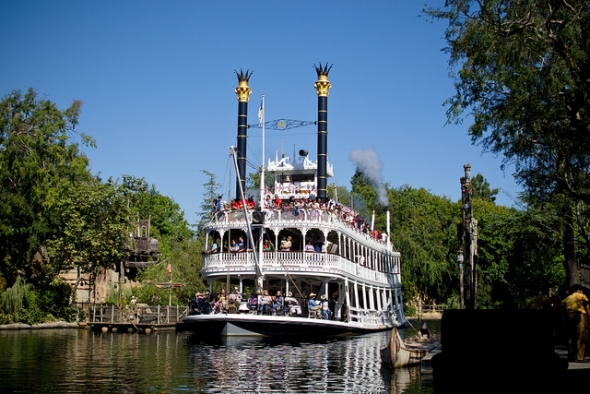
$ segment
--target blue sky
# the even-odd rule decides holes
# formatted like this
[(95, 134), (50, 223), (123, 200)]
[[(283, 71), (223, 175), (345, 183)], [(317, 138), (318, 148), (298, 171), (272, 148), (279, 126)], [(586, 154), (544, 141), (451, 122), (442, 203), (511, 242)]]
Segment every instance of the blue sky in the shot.
[[(493, 187), (501, 188), (497, 203), (512, 206), (519, 189), (509, 171), (501, 171), (501, 159), (473, 146), (467, 133), (468, 117), (462, 126), (446, 125), (444, 101), (454, 93), (443, 41), (445, 25), (441, 22), (431, 23), (419, 15), (424, 3), (439, 7), (444, 1), (230, 1), (0, 1), (0, 36), (4, 55), (0, 67), (0, 94), (4, 96), (14, 89), (32, 88), (64, 109), (75, 99), (82, 99), (84, 106), (78, 129), (96, 138), (98, 149), (85, 149), (93, 173), (119, 178), (124, 174), (141, 177), (181, 205), (189, 221), (195, 223), (207, 178), (201, 171), (214, 172), (226, 195), (231, 184), (228, 177), (229, 145), (236, 145), (237, 121), (236, 77), (233, 69), (253, 70), (248, 123), (256, 123), (261, 94), (265, 94), (266, 120), (282, 119), (317, 120), (317, 97), (313, 85), (317, 78), (313, 64), (333, 63), (329, 76), (332, 86), (328, 102), (328, 159), (334, 166), (336, 184), (349, 186), (356, 164), (349, 159), (352, 150), (375, 150), (382, 165), (382, 180), (394, 188), (405, 184), (458, 200), (464, 163), (471, 163), (473, 175), (481, 173)], [(294, 149), (307, 149), (315, 158), (317, 130), (314, 126), (284, 131), (266, 131), (266, 161), (281, 151), (291, 156)], [(261, 159), (260, 129), (249, 129), (248, 158), (258, 163)]]

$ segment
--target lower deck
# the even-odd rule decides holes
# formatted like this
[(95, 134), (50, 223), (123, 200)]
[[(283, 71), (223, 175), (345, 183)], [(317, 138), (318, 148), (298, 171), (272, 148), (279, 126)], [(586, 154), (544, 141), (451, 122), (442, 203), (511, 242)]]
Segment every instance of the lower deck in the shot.
[(303, 337), (311, 339), (317, 337), (329, 337), (374, 332), (391, 329), (392, 325), (384, 321), (346, 322), (331, 320), (313, 319), (305, 317), (275, 316), (264, 316), (253, 314), (211, 314), (209, 315), (199, 315), (186, 317), (181, 324), (177, 325), (177, 329), (192, 332), (196, 335), (215, 336), (254, 336), (283, 338), (292, 337)]

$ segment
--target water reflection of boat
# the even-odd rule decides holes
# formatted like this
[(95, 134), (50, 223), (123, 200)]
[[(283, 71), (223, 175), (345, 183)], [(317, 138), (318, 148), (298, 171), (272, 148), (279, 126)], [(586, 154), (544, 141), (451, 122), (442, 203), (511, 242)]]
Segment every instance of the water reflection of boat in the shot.
[[(215, 252), (203, 254), (202, 275), (212, 291), (215, 280), (238, 288), (242, 305), (251, 296), (266, 291), (272, 296), (280, 291), (284, 297), (293, 292), (292, 297), (282, 299), (272, 312), (250, 307), (245, 310), (234, 307), (226, 310), (240, 313), (197, 314), (183, 319), (183, 329), (191, 331), (224, 336), (255, 335), (285, 337), (296, 336), (312, 338), (387, 330), (404, 324), (400, 270), (400, 255), (390, 242), (389, 230), (380, 232), (370, 226), (352, 209), (338, 203), (337, 198), (329, 199), (326, 180), (334, 174), (327, 160), (327, 95), (331, 85), (328, 79), (329, 66), (316, 68), (318, 79), (315, 85), (318, 97), (318, 153), (316, 162), (311, 161), (306, 150), (300, 150), (298, 157), (289, 158), (284, 155), (268, 162), (266, 170), (274, 175), (274, 187), (260, 186), (258, 205), (244, 195), (246, 174), (247, 104), (251, 90), (248, 85), (251, 74), (238, 72), (238, 147), (232, 149), (237, 175), (235, 204), (216, 211), (204, 228), (206, 245), (215, 245)], [(309, 308), (311, 295), (316, 293), (318, 302), (324, 297), (327, 304)], [(277, 127), (287, 127), (290, 121), (280, 121)], [(301, 309), (290, 309), (289, 302), (298, 304)], [(234, 250), (229, 248), (237, 239), (238, 247)], [(263, 165), (260, 179), (265, 180)]]
[(399, 332), (396, 327), (392, 330), (389, 345), (383, 348), (380, 352), (383, 366), (390, 368), (397, 368), (419, 364), (421, 359), (425, 357), (430, 352), (439, 346), (440, 344), (437, 338), (431, 334), (425, 322), (419, 331), (416, 335), (404, 340), (401, 337)]
[(411, 392), (417, 392), (412, 390), (412, 386), (416, 384), (421, 384), (421, 380), (419, 368), (413, 367), (408, 368), (396, 368), (398, 369), (381, 368), (382, 379), (389, 385), (389, 394), (399, 394)]

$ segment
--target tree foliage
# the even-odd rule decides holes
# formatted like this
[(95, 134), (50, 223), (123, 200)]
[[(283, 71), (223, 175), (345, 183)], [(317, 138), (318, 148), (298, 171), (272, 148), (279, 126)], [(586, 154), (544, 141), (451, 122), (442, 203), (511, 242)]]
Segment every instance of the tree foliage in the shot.
[[(569, 285), (576, 281), (578, 272), (574, 251), (566, 248), (575, 241), (587, 241), (582, 237), (574, 239), (574, 234), (588, 233), (586, 229), (569, 214), (575, 210), (578, 217), (588, 217), (586, 208), (590, 197), (590, 0), (559, 1), (547, 0), (542, 1), (526, 0), (505, 1), (499, 0), (478, 1), (448, 0), (442, 9), (425, 9), (426, 14), (449, 23), (445, 36), (449, 45), (447, 50), (455, 79), (456, 94), (447, 101), (449, 122), (461, 122), (467, 112), (474, 119), (469, 128), (473, 143), (481, 144), (484, 150), (503, 155), (505, 164), (514, 165), (516, 179), (525, 189), (530, 197), (540, 202), (561, 202), (555, 208), (560, 210), (565, 221), (560, 227), (571, 232), (562, 234)], [(589, 249), (585, 244), (581, 250)]]
[[(554, 230), (555, 221), (545, 215), (548, 208), (525, 211), (496, 205), (493, 199), (497, 190), (490, 187), (484, 177), (479, 174), (474, 177), (476, 190), (473, 198), (474, 215), (478, 222), (478, 252), (476, 258), (478, 277), (478, 302), (481, 308), (498, 308), (527, 307), (540, 290), (547, 292), (548, 288), (560, 285), (564, 277), (559, 239)], [(402, 282), (404, 299), (408, 301), (416, 296), (432, 298), (438, 302), (457, 306), (460, 292), (459, 269), (456, 259), (458, 248), (457, 226), (461, 221), (460, 201), (454, 202), (445, 197), (434, 196), (423, 188), (417, 189), (407, 186), (388, 188), (388, 208), (380, 207), (376, 198), (376, 192), (361, 173), (357, 173), (353, 179), (355, 195), (367, 202), (367, 210), (376, 210), (376, 226), (385, 230), (387, 208), (391, 213), (391, 241), (401, 255)]]
[(110, 268), (118, 265), (125, 255), (122, 247), (128, 224), (126, 204), (123, 193), (120, 192), (120, 185), (113, 182), (102, 183), (96, 177), (91, 180), (70, 185), (61, 185), (56, 188), (58, 194), (49, 207), (60, 213), (63, 222), (61, 231), (46, 240), (47, 250), (53, 275), (57, 275), (65, 268), (79, 268), (82, 273), (94, 272), (99, 268)]
[(471, 186), (474, 199), (475, 198), (490, 202), (495, 202), (497, 194), (500, 192), (498, 188), (491, 189), (488, 181), (481, 174), (477, 174), (471, 178)]
[(452, 293), (454, 289), (458, 289), (458, 281), (454, 261), (456, 254), (456, 222), (458, 207), (447, 198), (436, 197), (424, 189), (414, 189), (408, 186), (404, 186), (398, 189), (391, 189), (388, 194), (391, 208), (393, 212), (391, 218), (391, 240), (401, 254), (402, 278), (405, 284), (404, 294), (406, 298), (418, 294), (445, 301)]
[(92, 177), (87, 169), (88, 159), (80, 152), (78, 143), (72, 138), (79, 134), (84, 144), (93, 145), (93, 141), (87, 135), (74, 133), (82, 103), (76, 100), (68, 109), (61, 110), (53, 103), (48, 100), (38, 98), (35, 90), (31, 89), (23, 95), (20, 91), (14, 91), (0, 101), (0, 270), (10, 286), (19, 274), (24, 276), (34, 284), (44, 279), (43, 263), (45, 258), (43, 248), (46, 239), (57, 234), (60, 230), (61, 219), (60, 213), (47, 208), (55, 198), (54, 188), (64, 185), (70, 185), (88, 180)]
[[(159, 249), (165, 258), (173, 261), (184, 255), (179, 245), (189, 245), (193, 240), (193, 234), (179, 205), (172, 199), (159, 193), (142, 178), (124, 175), (121, 182), (110, 179), (105, 182), (89, 173), (87, 157), (80, 150), (79, 143), (94, 147), (94, 141), (89, 137), (76, 131), (82, 103), (76, 100), (68, 109), (61, 110), (51, 101), (39, 98), (32, 88), (25, 94), (15, 90), (0, 101), (0, 283), (9, 290), (8, 297), (19, 289), (27, 289), (22, 298), (24, 313), (10, 315), (24, 321), (34, 322), (43, 318), (42, 309), (57, 316), (68, 316), (67, 305), (76, 289), (59, 280), (59, 273), (76, 267), (80, 273), (97, 273), (99, 269), (118, 268), (127, 255), (124, 246), (133, 222), (150, 218), (151, 236), (159, 239)], [(24, 279), (16, 283), (18, 275)]]
[(128, 221), (133, 222), (139, 220), (145, 220), (150, 218), (151, 228), (150, 236), (159, 240), (159, 250), (166, 254), (170, 252), (170, 244), (192, 238), (194, 234), (184, 216), (184, 212), (178, 204), (172, 198), (163, 195), (157, 190), (155, 185), (149, 185), (144, 178), (139, 178), (129, 175), (123, 175), (120, 188), (122, 195), (126, 196), (128, 207)]

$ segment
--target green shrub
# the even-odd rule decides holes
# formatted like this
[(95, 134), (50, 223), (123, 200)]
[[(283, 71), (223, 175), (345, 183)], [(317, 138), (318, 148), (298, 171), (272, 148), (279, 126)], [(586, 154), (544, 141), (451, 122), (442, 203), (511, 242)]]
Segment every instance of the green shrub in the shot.
[(0, 313), (0, 325), (11, 324), (13, 323), (11, 316), (12, 315), (7, 315), (3, 313)]
[(61, 317), (66, 321), (69, 322), (73, 322), (82, 321), (86, 320), (87, 316), (87, 314), (85, 310), (81, 308), (72, 306), (65, 308)]
[(22, 321), (20, 316), (25, 306), (25, 300), (26, 296), (30, 291), (30, 287), (21, 276), (18, 276), (13, 286), (2, 293), (1, 300), (3, 311), (8, 315), (12, 316), (12, 320), (16, 322)]
[(415, 307), (411, 305), (406, 305), (404, 309), (404, 312), (406, 316), (415, 316), (417, 315), (417, 311)]

